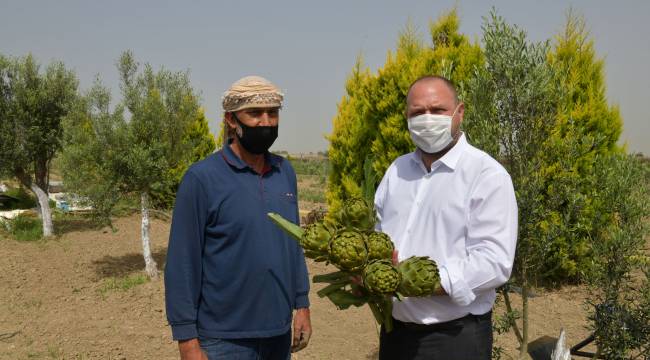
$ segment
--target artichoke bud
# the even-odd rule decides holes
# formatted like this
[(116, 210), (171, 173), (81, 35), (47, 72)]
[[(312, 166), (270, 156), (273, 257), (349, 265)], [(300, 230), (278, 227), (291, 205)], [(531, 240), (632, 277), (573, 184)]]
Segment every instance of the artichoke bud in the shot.
[(327, 254), (329, 242), (331, 238), (331, 231), (322, 221), (320, 222), (312, 223), (305, 228), (303, 235), (300, 240), (300, 245), (302, 246), (306, 253), (315, 253), (321, 255), (325, 255)]
[(408, 297), (420, 297), (432, 295), (436, 289), (440, 286), (440, 279), (437, 266), (435, 262), (427, 257), (419, 257), (413, 256), (401, 262), (396, 266), (401, 276), (401, 281), (397, 290), (402, 295)]
[(358, 270), (366, 264), (368, 253), (365, 243), (365, 237), (362, 233), (355, 230), (351, 230), (347, 229), (339, 232), (333, 236), (329, 244), (329, 260), (340, 269), (346, 271), (353, 271)]
[(375, 224), (375, 214), (373, 206), (360, 198), (352, 198), (345, 201), (340, 209), (335, 215), (336, 222), (343, 227), (358, 229), (364, 231), (373, 229)]
[(392, 255), (394, 250), (394, 245), (390, 238), (387, 234), (380, 232), (373, 231), (369, 233), (366, 237), (366, 243), (368, 250), (368, 260), (392, 259)]
[(374, 260), (369, 263), (364, 270), (363, 280), (364, 278), (364, 285), (368, 291), (377, 294), (391, 294), (395, 292), (400, 284), (401, 280), (401, 276), (399, 272), (392, 264), (391, 260), (382, 259), (384, 260)]

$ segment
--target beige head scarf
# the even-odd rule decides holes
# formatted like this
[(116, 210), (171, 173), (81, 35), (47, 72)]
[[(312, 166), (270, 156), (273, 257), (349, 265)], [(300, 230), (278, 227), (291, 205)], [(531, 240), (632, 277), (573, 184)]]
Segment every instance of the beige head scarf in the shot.
[(248, 108), (263, 107), (279, 107), (282, 105), (283, 95), (279, 88), (266, 79), (258, 76), (247, 76), (233, 83), (229, 89), (223, 94), (222, 101), (222, 105), (225, 112), (232, 112)]

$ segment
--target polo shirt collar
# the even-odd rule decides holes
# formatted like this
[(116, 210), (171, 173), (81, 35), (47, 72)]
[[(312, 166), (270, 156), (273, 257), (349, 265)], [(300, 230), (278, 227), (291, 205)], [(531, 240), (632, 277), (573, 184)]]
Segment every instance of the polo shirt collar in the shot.
[[(456, 169), (458, 162), (462, 154), (467, 146), (467, 141), (464, 131), (459, 138), (456, 144), (444, 155), (439, 159), (435, 162), (440, 162), (452, 170)], [(422, 165), (421, 150), (416, 148), (416, 151), (412, 153), (412, 161), (416, 162), (418, 165)]]
[[(243, 170), (251, 167), (234, 153), (231, 147), (232, 140), (229, 140), (227, 144), (223, 146), (222, 153), (225, 161), (231, 166), (239, 170)], [(278, 156), (274, 155), (267, 151), (264, 155), (265, 157), (265, 165), (268, 166), (279, 168), (282, 158)]]

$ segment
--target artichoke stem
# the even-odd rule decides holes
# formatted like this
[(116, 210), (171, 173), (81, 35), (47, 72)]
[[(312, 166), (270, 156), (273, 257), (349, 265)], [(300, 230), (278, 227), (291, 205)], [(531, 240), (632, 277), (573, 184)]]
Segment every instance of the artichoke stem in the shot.
[(384, 316), (384, 320), (383, 324), (385, 328), (387, 333), (391, 332), (393, 327), (392, 316), (392, 307), (393, 307), (391, 298), (384, 298), (383, 302), (384, 304), (383, 308)]
[(298, 241), (302, 238), (304, 231), (301, 227), (284, 218), (280, 215), (276, 213), (268, 213), (267, 216), (280, 228), (291, 236)]
[(384, 318), (378, 305), (373, 301), (369, 301), (368, 304), (375, 318), (375, 319), (380, 326), (382, 325)]

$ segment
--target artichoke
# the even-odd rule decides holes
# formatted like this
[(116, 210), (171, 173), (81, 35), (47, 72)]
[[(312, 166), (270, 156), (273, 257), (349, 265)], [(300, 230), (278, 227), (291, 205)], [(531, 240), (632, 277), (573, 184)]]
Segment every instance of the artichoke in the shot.
[(401, 280), (401, 276), (397, 269), (392, 264), (391, 260), (382, 259), (384, 260), (373, 260), (365, 267), (363, 277), (364, 285), (369, 292), (377, 294), (391, 294), (395, 292), (400, 284)]
[(387, 234), (380, 232), (373, 231), (369, 233), (366, 237), (366, 243), (368, 250), (368, 261), (374, 260), (385, 259), (392, 259), (392, 255), (394, 250), (394, 246), (390, 238)]
[(365, 243), (365, 236), (360, 232), (348, 229), (337, 233), (331, 240), (329, 246), (329, 260), (340, 269), (346, 271), (353, 271), (358, 270), (364, 266), (367, 260), (368, 252)]
[(440, 285), (440, 280), (437, 266), (435, 262), (427, 257), (419, 257), (413, 256), (401, 262), (396, 266), (401, 276), (401, 282), (397, 290), (400, 295), (408, 297), (415, 297), (430, 296)]
[(363, 231), (373, 229), (375, 224), (375, 215), (373, 207), (361, 198), (352, 198), (345, 201), (339, 211), (335, 215), (335, 220), (338, 226), (342, 227), (353, 228)]
[(328, 247), (331, 237), (331, 231), (323, 221), (311, 224), (306, 227), (300, 240), (300, 244), (303, 248), (306, 256), (317, 261), (323, 261), (327, 259), (328, 251)]

